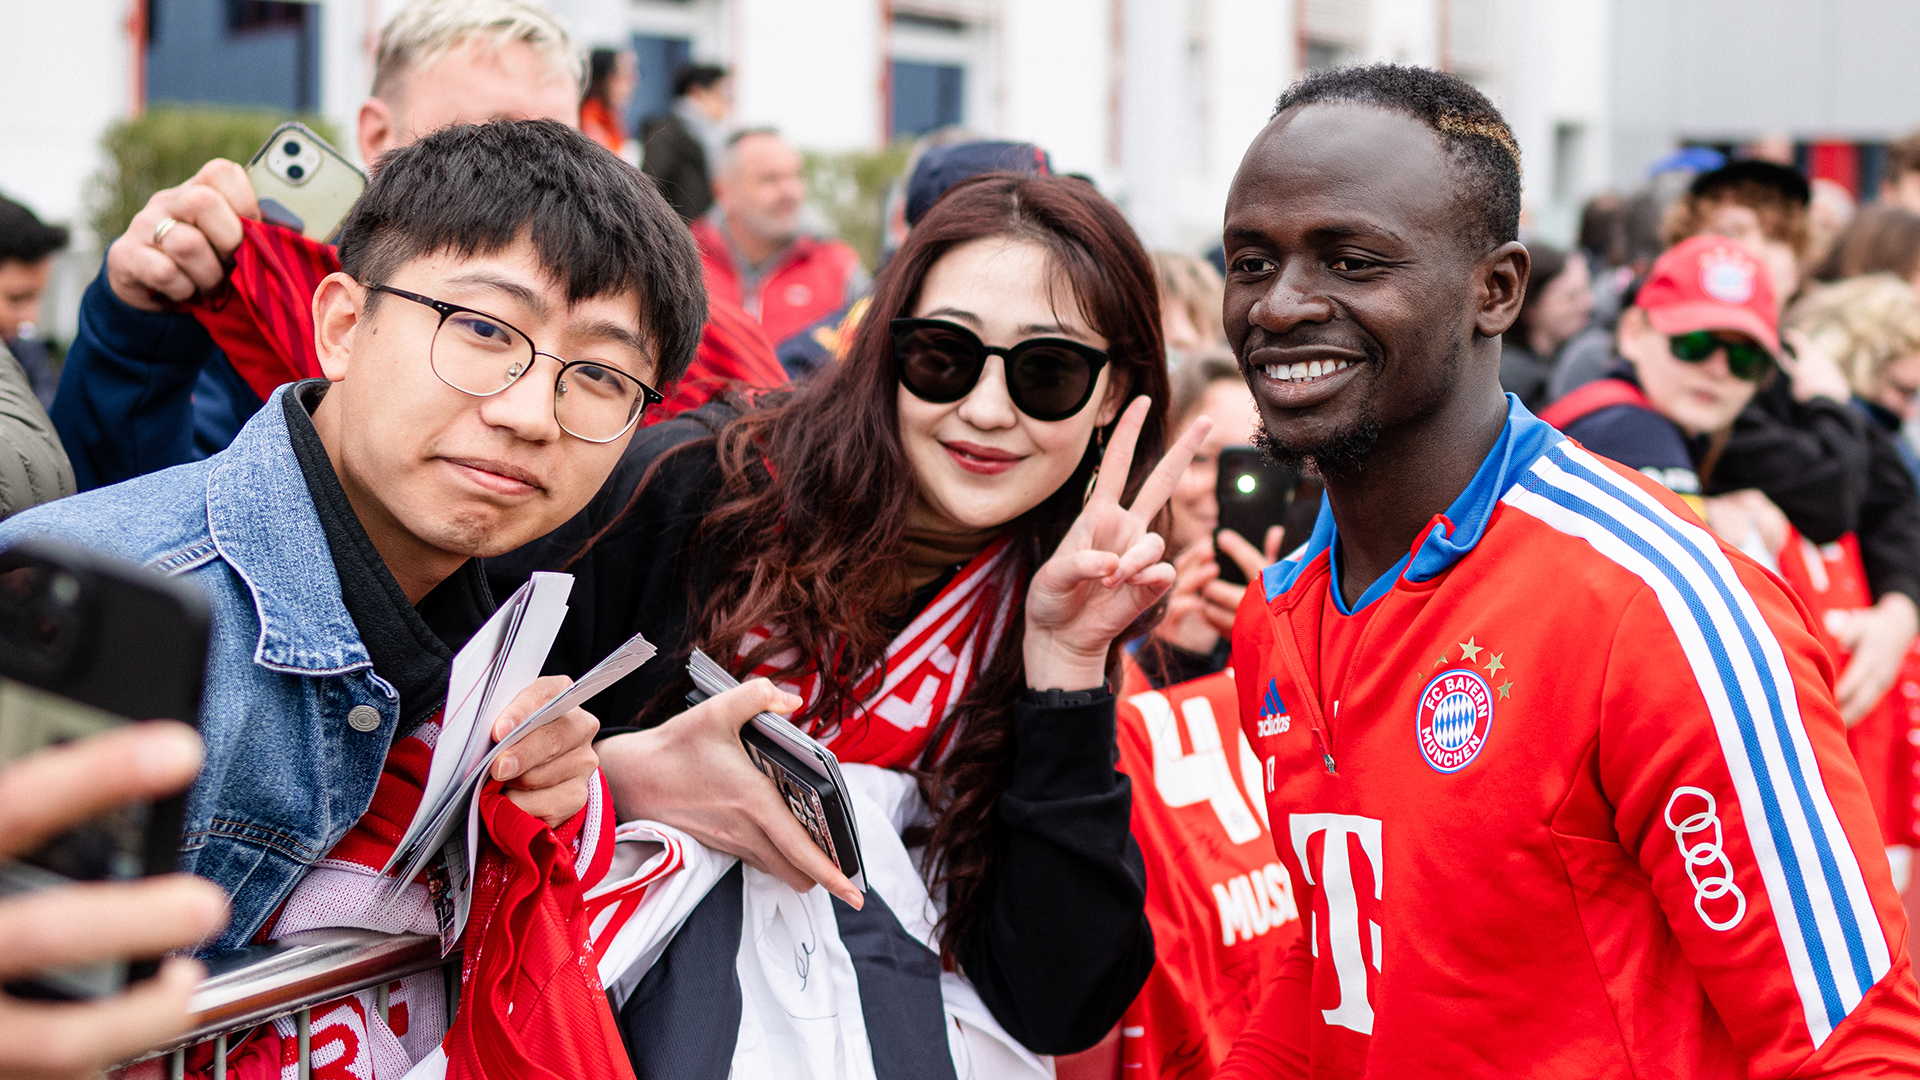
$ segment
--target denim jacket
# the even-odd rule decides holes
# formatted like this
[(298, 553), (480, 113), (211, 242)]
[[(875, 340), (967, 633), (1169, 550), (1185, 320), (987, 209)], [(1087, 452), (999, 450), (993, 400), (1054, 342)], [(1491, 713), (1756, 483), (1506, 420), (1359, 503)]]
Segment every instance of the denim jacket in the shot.
[(224, 451), (207, 458), (50, 503), (0, 522), (0, 549), (30, 536), (53, 536), (199, 584), (211, 602), (213, 629), (200, 725), (207, 749), (206, 764), (189, 797), (180, 867), (221, 885), (232, 897), (232, 921), (207, 953), (239, 948), (256, 934), (307, 870), (345, 835), (370, 805), (400, 712), (396, 689), (372, 672), (372, 660), (345, 605), (325, 534), (291, 444), (279, 397), (290, 390), (283, 385)]

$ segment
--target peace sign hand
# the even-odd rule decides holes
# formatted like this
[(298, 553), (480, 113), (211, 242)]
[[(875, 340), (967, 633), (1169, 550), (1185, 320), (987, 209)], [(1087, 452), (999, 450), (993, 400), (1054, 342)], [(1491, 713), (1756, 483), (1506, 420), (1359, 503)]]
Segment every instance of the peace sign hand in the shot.
[(1024, 646), (1027, 686), (1037, 689), (1083, 690), (1100, 686), (1106, 678), (1106, 657), (1112, 641), (1171, 586), (1175, 576), (1173, 566), (1161, 560), (1165, 542), (1150, 526), (1211, 426), (1210, 418), (1199, 417), (1157, 464), (1128, 509), (1118, 502), (1128, 480), (1137, 439), (1151, 405), (1145, 396), (1134, 398), (1117, 425), (1089, 500), (1052, 557), (1035, 574), (1027, 597)]

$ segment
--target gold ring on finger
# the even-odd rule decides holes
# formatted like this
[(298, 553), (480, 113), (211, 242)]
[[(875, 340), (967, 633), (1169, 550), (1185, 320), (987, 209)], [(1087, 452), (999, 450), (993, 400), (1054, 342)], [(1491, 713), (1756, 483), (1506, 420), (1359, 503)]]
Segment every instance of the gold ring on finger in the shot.
[(177, 219), (169, 217), (162, 220), (154, 229), (151, 240), (152, 246), (159, 248), (169, 232), (180, 223)]

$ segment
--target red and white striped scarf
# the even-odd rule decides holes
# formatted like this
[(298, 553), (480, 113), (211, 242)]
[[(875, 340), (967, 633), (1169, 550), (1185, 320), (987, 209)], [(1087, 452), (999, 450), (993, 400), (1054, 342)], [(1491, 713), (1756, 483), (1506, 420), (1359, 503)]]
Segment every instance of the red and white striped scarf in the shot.
[[(990, 661), (1008, 628), (1016, 592), (1008, 537), (1000, 537), (973, 558), (889, 645), (882, 663), (862, 679), (854, 697), (861, 703), (853, 716), (818, 725), (814, 733), (842, 761), (891, 768), (910, 768), (919, 761), (935, 731)], [(811, 705), (821, 692), (820, 675), (813, 673), (779, 684)], [(749, 677), (767, 677), (793, 662), (794, 653), (789, 651), (755, 666)], [(738, 653), (742, 657), (774, 633), (765, 626), (746, 635)]]
[[(476, 862), (472, 913), (464, 933), (460, 1013), (447, 1025), (441, 972), (429, 971), (390, 983), (387, 1017), (379, 1016), (371, 988), (315, 1007), (311, 1014), (311, 1050), (315, 1080), (396, 1080), (425, 1059), (443, 1052), (447, 1077), (631, 1080), (630, 1067), (597, 979), (585, 894), (606, 878), (615, 850), (612, 799), (598, 773), (585, 809), (555, 830), (523, 813), (491, 782), (481, 795), (486, 840)], [(265, 940), (321, 927), (357, 927), (391, 932), (437, 933), (436, 919), (426, 886), (416, 880), (395, 903), (384, 901), (386, 878), (380, 873), (417, 809), (442, 722), (438, 713), (391, 747), (369, 809), (341, 841), (307, 872), (273, 920)], [(236, 1080), (299, 1080), (294, 1022), (290, 1016), (258, 1030), (230, 1054), (229, 1075)], [(594, 908), (636, 905), (653, 875), (595, 896)], [(211, 1055), (197, 1055), (189, 1070), (211, 1075)]]

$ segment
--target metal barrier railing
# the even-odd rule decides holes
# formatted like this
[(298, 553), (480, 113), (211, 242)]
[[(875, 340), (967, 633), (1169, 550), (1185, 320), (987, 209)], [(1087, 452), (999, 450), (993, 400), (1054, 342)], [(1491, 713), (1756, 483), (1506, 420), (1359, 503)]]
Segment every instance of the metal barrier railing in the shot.
[(347, 929), (328, 929), (298, 933), (268, 945), (251, 947), (220, 957), (209, 964), (209, 978), (197, 988), (190, 1001), (195, 1026), (181, 1038), (128, 1064), (166, 1057), (168, 1080), (182, 1080), (188, 1050), (198, 1044), (213, 1041), (212, 1080), (226, 1080), (229, 1038), (292, 1015), (297, 1031), (300, 1080), (311, 1077), (311, 1011), (314, 1006), (375, 986), (376, 1008), (383, 1022), (387, 1017), (387, 984), (399, 978), (440, 967), (446, 980), (446, 1010), (449, 1023), (458, 1005), (460, 954), (442, 958), (436, 936)]

